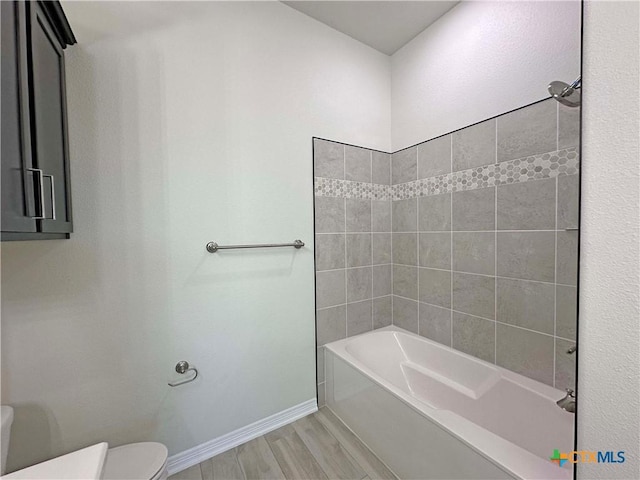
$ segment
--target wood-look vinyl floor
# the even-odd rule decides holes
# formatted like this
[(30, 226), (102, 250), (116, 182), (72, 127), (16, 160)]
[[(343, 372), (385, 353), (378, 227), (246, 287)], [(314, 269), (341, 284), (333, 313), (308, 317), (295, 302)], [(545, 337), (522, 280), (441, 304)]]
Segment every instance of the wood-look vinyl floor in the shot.
[(360, 480), (382, 479), (387, 480), (397, 480), (396, 476), (326, 407), (315, 413), (205, 461), (188, 469), (171, 476), (168, 480), (250, 480), (279, 479), (296, 480), (300, 479), (327, 480), (337, 479)]

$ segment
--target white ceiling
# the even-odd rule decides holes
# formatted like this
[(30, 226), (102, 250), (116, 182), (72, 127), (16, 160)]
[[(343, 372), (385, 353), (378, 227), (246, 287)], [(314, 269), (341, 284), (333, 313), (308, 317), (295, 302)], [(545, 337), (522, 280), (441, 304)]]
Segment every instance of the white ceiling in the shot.
[(368, 45), (385, 54), (390, 55), (394, 53), (457, 4), (459, 0), (454, 1), (282, 1), (287, 5), (347, 35)]

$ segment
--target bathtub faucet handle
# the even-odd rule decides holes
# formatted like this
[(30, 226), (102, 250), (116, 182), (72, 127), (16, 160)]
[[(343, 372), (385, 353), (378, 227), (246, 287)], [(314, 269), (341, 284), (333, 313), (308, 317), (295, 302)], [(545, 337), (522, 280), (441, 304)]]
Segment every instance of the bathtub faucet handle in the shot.
[(576, 402), (574, 389), (566, 388), (566, 396), (556, 402), (559, 407), (566, 411), (570, 413), (575, 413), (576, 407)]

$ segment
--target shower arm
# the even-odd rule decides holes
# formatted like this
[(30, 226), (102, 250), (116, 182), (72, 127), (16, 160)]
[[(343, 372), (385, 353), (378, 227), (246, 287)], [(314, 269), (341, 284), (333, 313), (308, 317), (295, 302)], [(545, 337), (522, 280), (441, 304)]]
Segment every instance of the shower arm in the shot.
[(569, 94), (574, 90), (581, 87), (581, 76), (578, 76), (576, 80), (570, 85), (567, 86), (559, 95), (563, 97)]

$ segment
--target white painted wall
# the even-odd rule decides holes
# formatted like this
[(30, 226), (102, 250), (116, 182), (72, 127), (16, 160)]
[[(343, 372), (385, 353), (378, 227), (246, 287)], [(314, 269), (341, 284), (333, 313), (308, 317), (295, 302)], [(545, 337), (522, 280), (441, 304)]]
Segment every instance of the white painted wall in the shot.
[(546, 87), (551, 80), (573, 81), (580, 73), (580, 2), (534, 1), (461, 2), (392, 56), (392, 146), (395, 151), (523, 106), (547, 97)]
[(636, 2), (586, 1), (584, 15), (584, 81), (582, 187), (581, 213), (582, 217), (578, 378), (578, 448), (586, 450), (625, 450), (627, 460), (622, 464), (587, 464), (578, 466), (578, 479), (640, 479), (640, 326), (640, 88), (640, 4)]
[[(167, 443), (171, 455), (315, 397), (312, 135), (389, 150), (390, 59), (278, 2), (215, 2), (186, 4), (73, 2), (65, 6), (72, 25), (77, 25), (80, 43), (66, 52), (75, 232), (69, 241), (2, 243), (2, 402), (17, 407), (8, 468), (13, 469), (105, 439), (112, 445), (151, 439)], [(225, 243), (284, 242), (298, 238), (307, 242), (308, 248), (207, 254), (204, 247), (209, 240)], [(199, 368), (201, 376), (195, 383), (173, 389), (166, 385), (178, 360), (187, 360)]]

